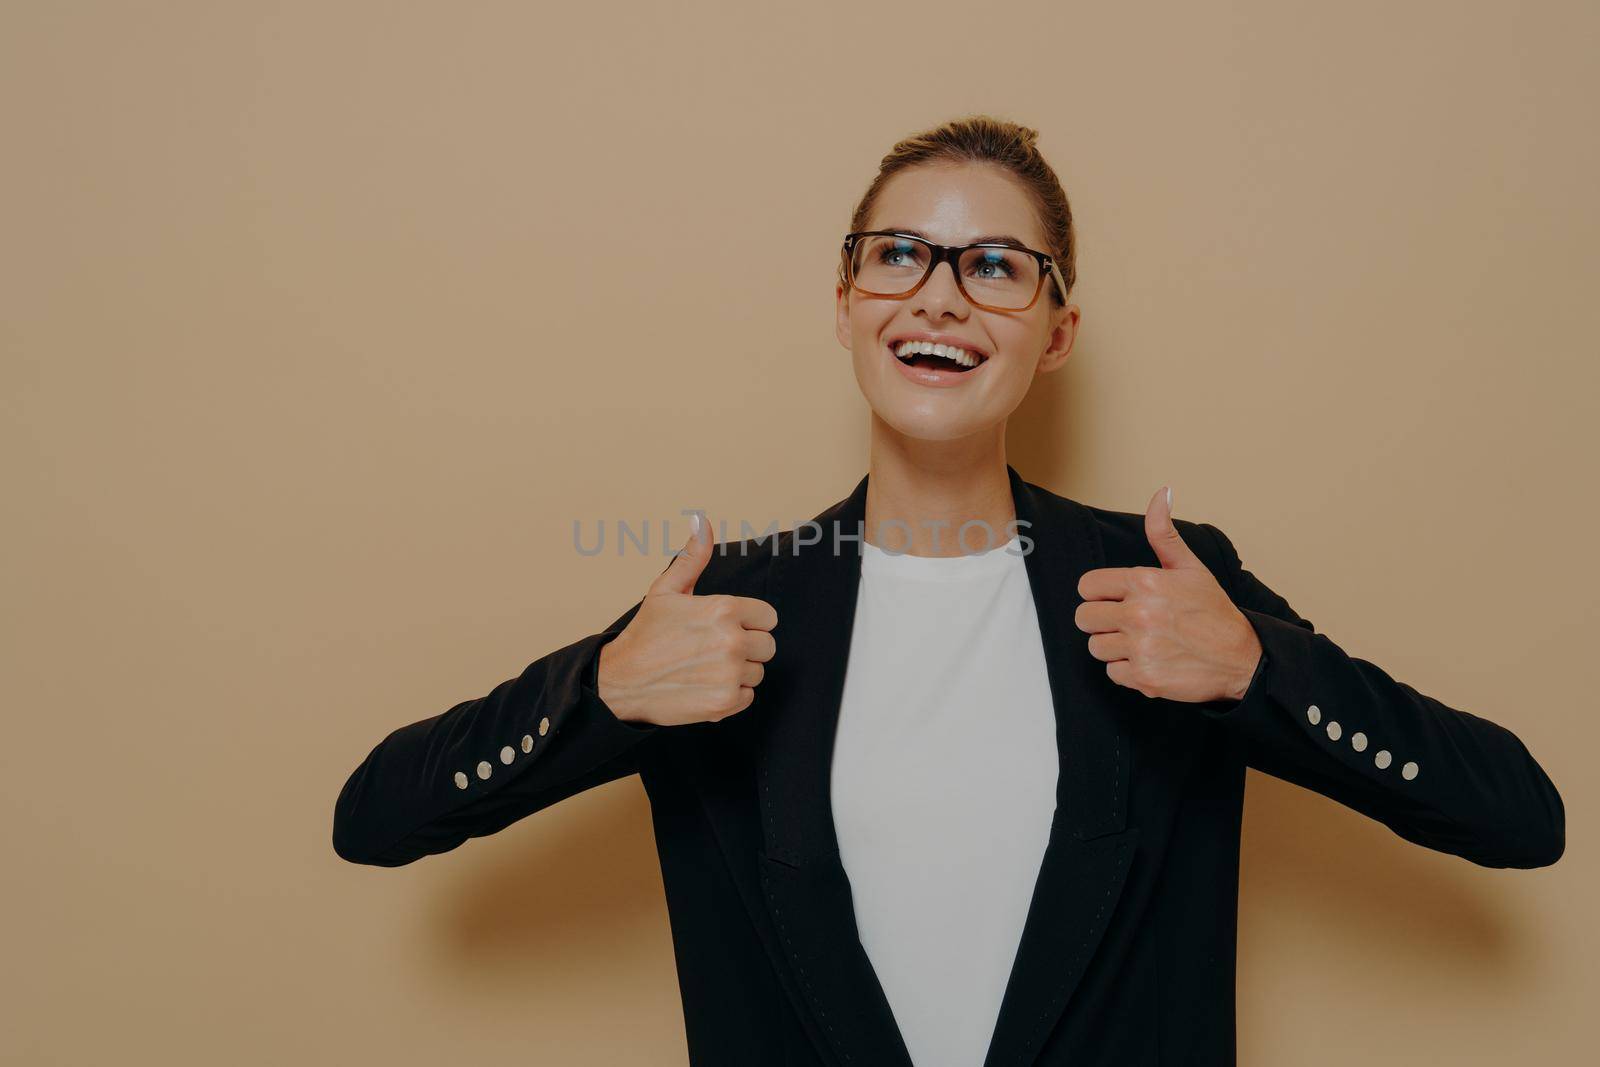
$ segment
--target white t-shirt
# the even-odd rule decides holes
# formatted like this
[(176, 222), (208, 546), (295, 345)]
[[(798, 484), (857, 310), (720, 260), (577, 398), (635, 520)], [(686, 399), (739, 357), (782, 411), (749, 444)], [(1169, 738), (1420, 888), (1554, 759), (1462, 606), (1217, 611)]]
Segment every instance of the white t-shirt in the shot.
[(979, 1067), (984, 1060), (1025, 921), (1052, 822), (1059, 765), (1054, 714), (1037, 617), (1019, 541), (1015, 539), (982, 553), (950, 557), (899, 555), (862, 541), (861, 577), (830, 782), (835, 824), (860, 934), (916, 1067)]

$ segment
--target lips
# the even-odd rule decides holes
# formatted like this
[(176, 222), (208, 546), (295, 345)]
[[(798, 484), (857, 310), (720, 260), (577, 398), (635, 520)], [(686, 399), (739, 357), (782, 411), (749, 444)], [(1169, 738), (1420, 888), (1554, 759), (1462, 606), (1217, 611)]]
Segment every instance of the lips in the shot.
[(892, 348), (886, 347), (885, 354), (894, 364), (898, 373), (912, 383), (924, 387), (940, 388), (959, 387), (974, 380), (974, 375), (982, 377), (987, 360), (980, 357), (980, 362), (974, 367), (964, 367), (948, 359), (934, 356), (919, 354), (907, 359), (901, 359)]
[[(893, 338), (887, 342), (890, 354), (903, 364), (931, 370), (947, 370), (956, 374), (968, 373), (981, 365), (989, 358), (982, 349), (966, 342), (940, 335)], [(913, 349), (905, 354), (907, 348)]]

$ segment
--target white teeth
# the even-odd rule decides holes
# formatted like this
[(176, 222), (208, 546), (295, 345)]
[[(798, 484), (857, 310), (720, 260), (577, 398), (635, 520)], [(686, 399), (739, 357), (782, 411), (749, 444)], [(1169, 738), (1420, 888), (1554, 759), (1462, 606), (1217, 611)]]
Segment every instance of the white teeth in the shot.
[(950, 359), (966, 367), (976, 367), (980, 361), (975, 354), (968, 350), (944, 344), (913, 340), (899, 343), (894, 350), (898, 358), (905, 359), (916, 354), (930, 354)]

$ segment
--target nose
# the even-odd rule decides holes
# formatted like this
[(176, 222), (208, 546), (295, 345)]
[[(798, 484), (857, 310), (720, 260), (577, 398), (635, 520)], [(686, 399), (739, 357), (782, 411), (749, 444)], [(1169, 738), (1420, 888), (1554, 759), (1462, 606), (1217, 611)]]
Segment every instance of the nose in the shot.
[(936, 318), (947, 313), (963, 319), (971, 310), (971, 306), (958, 286), (954, 270), (947, 259), (936, 264), (932, 273), (911, 299), (913, 306), (910, 310), (914, 313), (920, 310), (925, 311), (930, 318)]

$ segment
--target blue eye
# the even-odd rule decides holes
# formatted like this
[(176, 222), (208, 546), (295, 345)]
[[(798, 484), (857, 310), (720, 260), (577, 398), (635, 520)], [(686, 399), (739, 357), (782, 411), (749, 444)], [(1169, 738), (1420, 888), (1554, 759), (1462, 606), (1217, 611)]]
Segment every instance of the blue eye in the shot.
[(891, 265), (891, 260), (897, 256), (906, 256), (920, 260), (920, 246), (915, 243), (901, 240), (891, 245), (886, 243), (881, 248), (879, 255), (879, 261)]
[[(978, 249), (979, 259), (974, 266), (980, 268), (999, 268), (1005, 278), (1015, 278), (1018, 272), (1016, 266), (1011, 259), (1012, 254), (998, 249)], [(992, 279), (994, 275), (985, 276)]]

